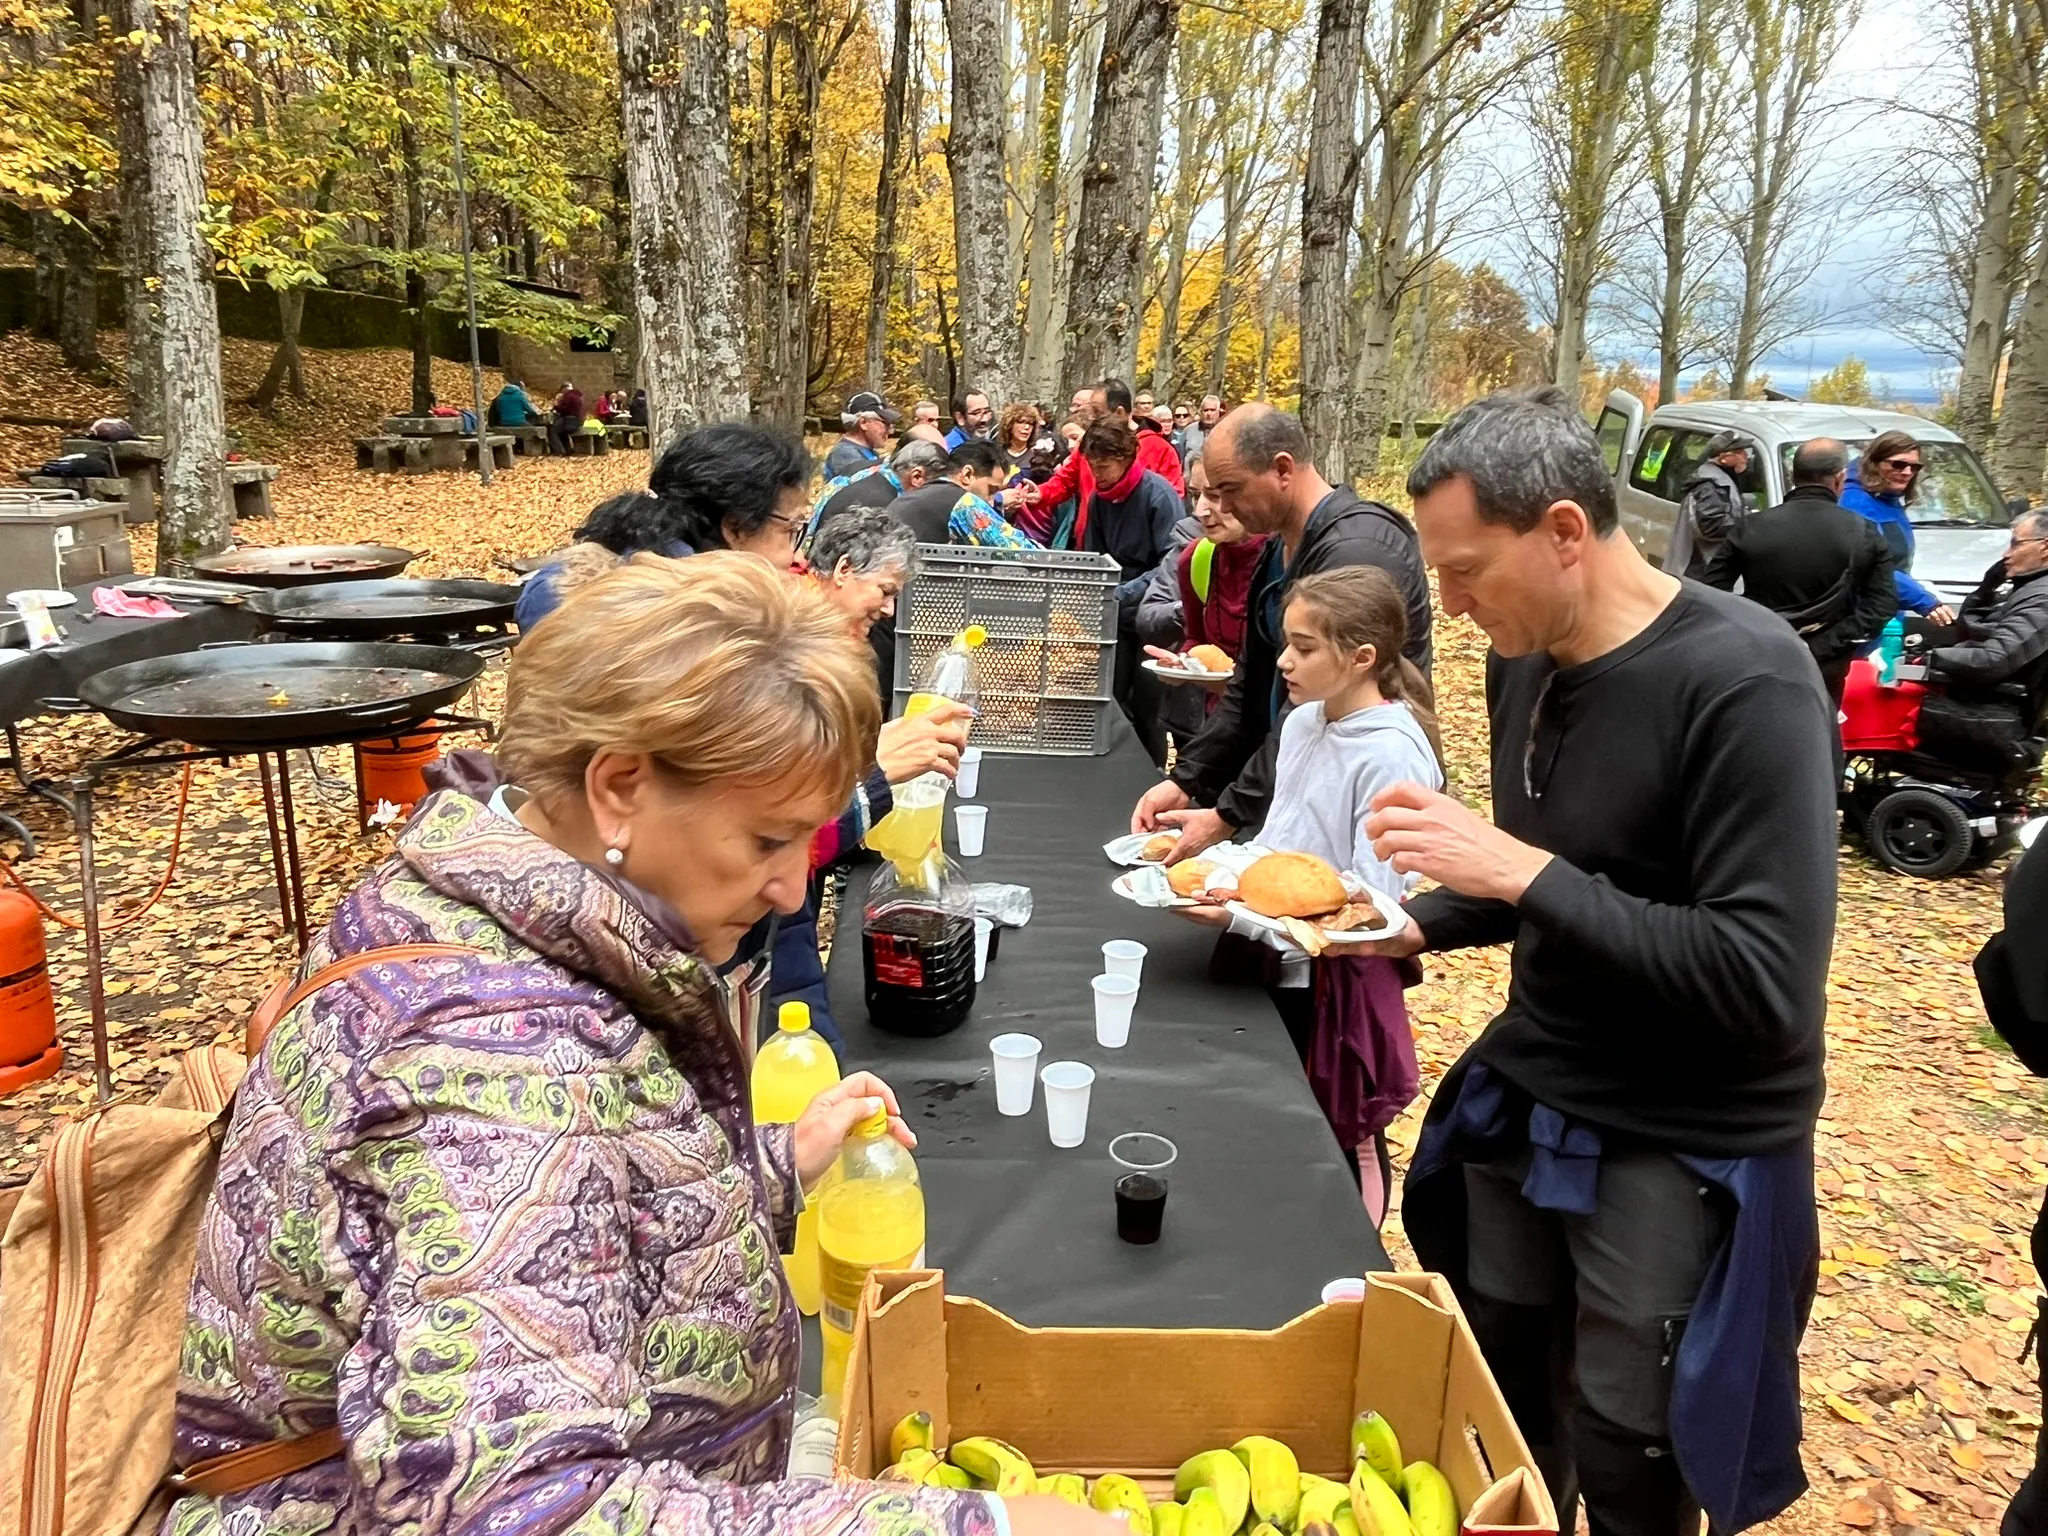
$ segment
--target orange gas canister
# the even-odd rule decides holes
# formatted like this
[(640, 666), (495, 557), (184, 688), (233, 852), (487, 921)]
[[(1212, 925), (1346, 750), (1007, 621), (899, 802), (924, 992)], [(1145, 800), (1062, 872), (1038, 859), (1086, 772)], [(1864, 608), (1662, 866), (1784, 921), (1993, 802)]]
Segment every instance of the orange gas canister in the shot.
[(62, 1063), (62, 1050), (56, 1043), (56, 1019), (41, 915), (31, 898), (11, 885), (0, 885), (0, 1094), (56, 1074)]
[(359, 743), (356, 752), (360, 811), (365, 822), (381, 800), (397, 806), (402, 817), (409, 814), (415, 804), (427, 794), (423, 771), (426, 766), (438, 759), (442, 752), (440, 731), (429, 731)]

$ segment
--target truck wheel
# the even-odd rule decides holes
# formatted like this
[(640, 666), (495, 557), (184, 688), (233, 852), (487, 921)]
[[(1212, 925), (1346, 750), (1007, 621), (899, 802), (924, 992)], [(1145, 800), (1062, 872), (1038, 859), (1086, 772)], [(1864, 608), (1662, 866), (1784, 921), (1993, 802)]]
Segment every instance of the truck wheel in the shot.
[(1927, 879), (1941, 879), (1960, 870), (1971, 856), (1976, 835), (1963, 811), (1947, 798), (1930, 790), (1907, 787), (1885, 797), (1872, 809), (1865, 828), (1866, 847), (1878, 863), (1893, 871)]

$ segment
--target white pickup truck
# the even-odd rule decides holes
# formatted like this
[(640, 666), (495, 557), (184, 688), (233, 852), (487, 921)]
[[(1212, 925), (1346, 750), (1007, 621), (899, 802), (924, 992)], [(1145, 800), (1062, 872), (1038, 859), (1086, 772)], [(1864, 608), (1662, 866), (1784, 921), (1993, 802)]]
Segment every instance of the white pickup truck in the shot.
[(1721, 430), (1736, 429), (1761, 448), (1740, 483), (1751, 508), (1771, 507), (1785, 499), (1793, 450), (1814, 437), (1830, 437), (1844, 442), (1854, 456), (1882, 431), (1907, 431), (1920, 443), (1926, 468), (1915, 504), (1909, 510), (1917, 545), (1912, 573), (1954, 607), (1976, 588), (1988, 566), (2005, 553), (2012, 514), (2025, 503), (2005, 503), (1972, 450), (1950, 430), (1924, 418), (1883, 410), (1793, 402), (1720, 400), (1671, 403), (1649, 411), (1633, 393), (1614, 391), (1595, 423), (1608, 467), (1615, 477), (1622, 526), (1645, 555), (1660, 566), (1669, 544), (1685, 482), (1704, 455), (1706, 442)]

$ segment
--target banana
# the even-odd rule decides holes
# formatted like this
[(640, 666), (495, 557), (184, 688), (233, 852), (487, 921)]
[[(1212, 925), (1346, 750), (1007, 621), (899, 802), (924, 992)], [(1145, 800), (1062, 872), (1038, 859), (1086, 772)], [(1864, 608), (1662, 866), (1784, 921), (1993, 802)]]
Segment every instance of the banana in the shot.
[(1252, 1528), (1249, 1536), (1284, 1536), (1283, 1530), (1270, 1522), (1262, 1521)]
[(1334, 1523), (1325, 1521), (1304, 1521), (1298, 1529), (1297, 1536), (1338, 1536)]
[(1350, 1504), (1346, 1503), (1337, 1511), (1333, 1526), (1338, 1536), (1361, 1536), (1360, 1527)]
[(1169, 1501), (1151, 1503), (1150, 1510), (1152, 1522), (1153, 1536), (1183, 1536), (1185, 1511), (1181, 1504)]
[(1237, 1526), (1227, 1523), (1225, 1510), (1216, 1492), (1211, 1486), (1196, 1486), (1187, 1496), (1181, 1526), (1181, 1536), (1231, 1536)]
[(934, 1424), (931, 1413), (920, 1410), (903, 1416), (890, 1431), (889, 1448), (892, 1461), (901, 1463), (909, 1449), (935, 1450)]
[(1079, 1474), (1073, 1473), (1060, 1473), (1039, 1477), (1037, 1489), (1038, 1493), (1061, 1499), (1072, 1504), (1085, 1507), (1087, 1503), (1086, 1479)]
[(1363, 1536), (1415, 1536), (1414, 1527), (1398, 1493), (1381, 1478), (1368, 1461), (1361, 1460), (1354, 1469), (1350, 1485), (1352, 1513)]
[(1248, 1474), (1251, 1506), (1260, 1521), (1286, 1529), (1295, 1523), (1299, 1507), (1301, 1475), (1298, 1460), (1294, 1452), (1282, 1442), (1265, 1436), (1253, 1435), (1240, 1440), (1231, 1449)]
[(1035, 1492), (1037, 1480), (1032, 1464), (1016, 1447), (992, 1437), (977, 1436), (954, 1442), (949, 1451), (949, 1459), (978, 1480), (987, 1489), (1005, 1497), (1022, 1496)]
[(1242, 1523), (1251, 1498), (1251, 1478), (1245, 1467), (1231, 1451), (1211, 1450), (1184, 1461), (1176, 1473), (1175, 1496), (1191, 1503), (1190, 1494), (1206, 1487), (1215, 1494), (1223, 1520), (1223, 1536), (1236, 1532)]
[(1363, 1459), (1397, 1495), (1403, 1493), (1402, 1474), (1403, 1462), (1400, 1444), (1391, 1424), (1377, 1412), (1366, 1412), (1357, 1417), (1350, 1431), (1354, 1466)]
[(1347, 1485), (1317, 1476), (1305, 1475), (1302, 1479), (1297, 1516), (1299, 1527), (1304, 1528), (1313, 1523), (1333, 1524), (1338, 1511), (1348, 1507), (1351, 1495)]
[(946, 1462), (940, 1462), (927, 1472), (922, 1481), (925, 1486), (964, 1491), (974, 1489), (974, 1479), (962, 1469)]
[(1408, 1511), (1417, 1536), (1458, 1536), (1460, 1513), (1456, 1497), (1444, 1475), (1430, 1462), (1417, 1460), (1403, 1469)]
[(1108, 1515), (1121, 1515), (1130, 1530), (1138, 1536), (1155, 1536), (1149, 1504), (1141, 1487), (1128, 1476), (1111, 1473), (1097, 1478), (1089, 1494), (1089, 1503), (1095, 1510)]
[(929, 1449), (910, 1447), (894, 1463), (878, 1475), (877, 1481), (917, 1484), (922, 1481), (932, 1468), (940, 1464), (937, 1455)]

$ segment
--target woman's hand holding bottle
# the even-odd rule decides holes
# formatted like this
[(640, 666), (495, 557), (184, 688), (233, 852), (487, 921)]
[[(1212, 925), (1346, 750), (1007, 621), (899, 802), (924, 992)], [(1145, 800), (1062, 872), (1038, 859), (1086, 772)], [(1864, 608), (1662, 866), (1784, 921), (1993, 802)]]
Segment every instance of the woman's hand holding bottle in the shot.
[(794, 1126), (795, 1160), (800, 1184), (808, 1194), (835, 1162), (854, 1126), (884, 1107), (888, 1110), (891, 1135), (906, 1148), (915, 1148), (916, 1138), (903, 1119), (896, 1096), (883, 1079), (863, 1070), (818, 1093)]

